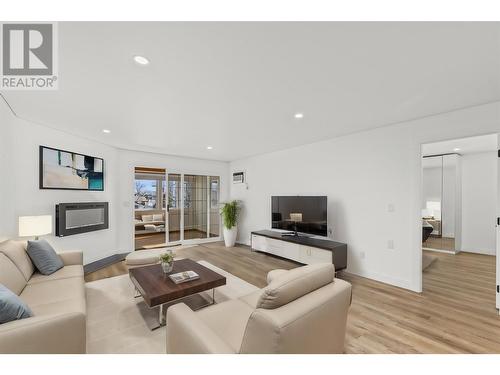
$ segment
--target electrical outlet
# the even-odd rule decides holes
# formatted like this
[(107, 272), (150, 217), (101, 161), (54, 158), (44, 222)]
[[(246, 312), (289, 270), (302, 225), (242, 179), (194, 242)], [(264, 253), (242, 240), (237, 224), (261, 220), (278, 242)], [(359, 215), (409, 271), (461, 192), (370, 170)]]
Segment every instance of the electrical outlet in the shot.
[(392, 240), (388, 240), (387, 243), (387, 248), (390, 249), (394, 249), (394, 241)]
[(389, 213), (395, 212), (395, 208), (394, 204), (390, 203), (389, 205), (388, 203), (388, 209), (387, 207)]

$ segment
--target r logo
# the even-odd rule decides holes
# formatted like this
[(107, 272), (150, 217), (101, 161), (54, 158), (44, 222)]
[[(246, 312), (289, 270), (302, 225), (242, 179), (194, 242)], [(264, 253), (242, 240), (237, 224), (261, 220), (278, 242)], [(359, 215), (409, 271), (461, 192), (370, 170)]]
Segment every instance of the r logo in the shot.
[(3, 76), (51, 76), (53, 73), (53, 24), (3, 24), (2, 36), (3, 58)]

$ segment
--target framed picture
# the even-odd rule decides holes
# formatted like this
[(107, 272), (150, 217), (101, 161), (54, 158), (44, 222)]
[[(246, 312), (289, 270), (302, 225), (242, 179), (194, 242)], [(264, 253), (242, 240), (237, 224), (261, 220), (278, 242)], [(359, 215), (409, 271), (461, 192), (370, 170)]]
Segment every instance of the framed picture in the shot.
[(104, 191), (104, 159), (90, 156), (67, 151), (44, 146), (40, 146), (39, 151), (39, 189), (81, 190), (96, 191)]

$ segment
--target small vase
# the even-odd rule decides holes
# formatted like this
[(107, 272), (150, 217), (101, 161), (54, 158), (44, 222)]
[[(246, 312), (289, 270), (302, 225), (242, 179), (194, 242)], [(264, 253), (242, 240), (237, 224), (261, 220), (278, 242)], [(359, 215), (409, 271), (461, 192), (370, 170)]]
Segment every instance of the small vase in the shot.
[(161, 263), (161, 267), (162, 267), (164, 273), (168, 273), (172, 271), (173, 267), (173, 262), (169, 263)]

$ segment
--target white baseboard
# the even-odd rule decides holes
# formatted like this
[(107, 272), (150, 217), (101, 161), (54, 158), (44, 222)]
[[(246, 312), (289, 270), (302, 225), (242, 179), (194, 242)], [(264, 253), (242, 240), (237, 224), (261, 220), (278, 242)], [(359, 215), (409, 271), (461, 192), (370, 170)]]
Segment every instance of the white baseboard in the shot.
[(455, 255), (460, 251), (446, 250), (430, 248), (423, 247), (422, 250), (433, 251), (433, 252), (444, 253), (454, 255)]
[(350, 270), (348, 266), (345, 272), (358, 276), (366, 278), (389, 285), (398, 287), (419, 293), (421, 292), (420, 288), (416, 287), (417, 286), (412, 285), (411, 281), (403, 279), (396, 278), (387, 275), (369, 271), (365, 270), (357, 270), (359, 271)]

